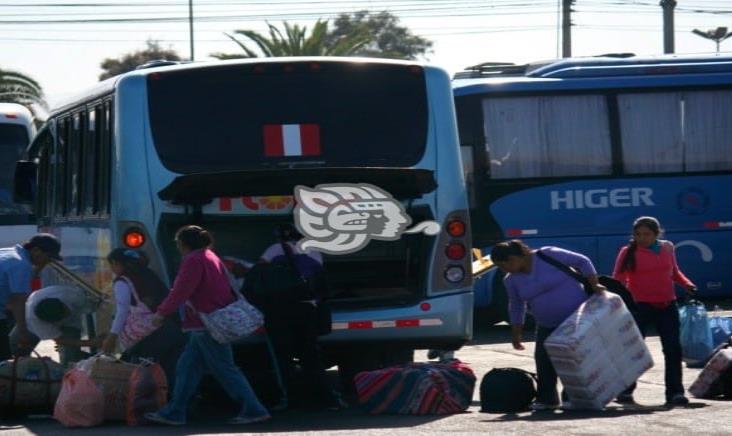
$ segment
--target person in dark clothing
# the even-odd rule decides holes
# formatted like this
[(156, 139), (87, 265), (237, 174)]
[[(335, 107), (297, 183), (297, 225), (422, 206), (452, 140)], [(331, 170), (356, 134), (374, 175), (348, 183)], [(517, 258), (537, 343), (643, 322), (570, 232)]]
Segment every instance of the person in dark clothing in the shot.
[[(327, 286), (324, 279), (323, 259), (321, 253), (315, 251), (303, 252), (297, 246), (296, 242), (300, 239), (300, 235), (292, 224), (285, 224), (277, 227), (276, 234), (279, 241), (267, 248), (260, 258), (260, 263), (278, 263), (286, 265), (294, 265), (300, 275), (311, 283), (309, 296), (300, 295), (283, 304), (279, 302), (268, 305), (265, 311), (265, 325), (272, 342), (283, 377), (288, 398), (292, 389), (295, 372), (294, 360), (296, 356), (303, 371), (305, 381), (309, 383), (320, 401), (331, 410), (337, 410), (347, 406), (332, 386), (325, 371), (318, 342), (318, 306), (327, 296)], [(287, 407), (287, 403), (279, 405), (279, 408)]]

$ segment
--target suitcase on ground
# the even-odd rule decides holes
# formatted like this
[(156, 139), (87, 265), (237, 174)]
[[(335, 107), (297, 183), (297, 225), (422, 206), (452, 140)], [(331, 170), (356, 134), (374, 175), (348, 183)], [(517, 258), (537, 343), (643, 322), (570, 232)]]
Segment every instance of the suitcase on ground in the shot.
[(8, 360), (0, 363), (0, 414), (23, 413), (48, 413), (52, 411), (55, 402), (61, 388), (61, 382), (65, 371), (63, 366), (47, 357), (21, 357), (14, 360)]
[(726, 347), (720, 345), (719, 349), (707, 363), (689, 388), (689, 392), (696, 398), (713, 398), (722, 395), (729, 396), (728, 392), (732, 389), (732, 348), (729, 348), (729, 342)]
[(474, 373), (468, 366), (457, 360), (447, 363), (417, 363), (393, 366), (383, 369), (358, 373), (354, 380), (360, 402), (370, 414), (403, 414), (416, 415), (460, 413), (468, 409), (471, 403), (476, 380)]

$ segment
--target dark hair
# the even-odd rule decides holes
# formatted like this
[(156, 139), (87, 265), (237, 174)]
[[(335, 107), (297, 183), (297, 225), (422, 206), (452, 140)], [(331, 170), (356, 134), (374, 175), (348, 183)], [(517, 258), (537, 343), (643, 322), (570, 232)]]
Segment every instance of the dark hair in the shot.
[(501, 242), (493, 246), (491, 253), (491, 260), (494, 262), (503, 262), (508, 260), (509, 256), (515, 256), (524, 257), (529, 255), (531, 251), (527, 245), (520, 240), (515, 239), (509, 241)]
[(213, 239), (209, 232), (199, 226), (193, 225), (187, 225), (182, 227), (176, 232), (175, 239), (188, 248), (194, 250), (208, 247), (213, 244)]
[[(629, 271), (634, 271), (636, 266), (636, 261), (637, 241), (635, 241), (634, 236), (632, 236), (627, 246), (626, 252), (620, 267), (620, 272)], [(637, 230), (640, 227), (645, 227), (652, 231), (657, 237), (663, 233), (663, 229), (661, 227), (659, 222), (656, 218), (649, 216), (643, 216), (636, 219), (633, 223), (633, 231)]]
[(290, 241), (296, 241), (301, 239), (302, 235), (298, 231), (296, 227), (291, 223), (282, 223), (277, 226), (275, 230), (275, 235), (279, 241), (285, 242)]
[(47, 298), (40, 301), (35, 307), (34, 313), (40, 320), (51, 323), (55, 323), (64, 319), (68, 314), (68, 308), (59, 298)]
[(123, 275), (131, 281), (141, 300), (147, 305), (150, 310), (155, 311), (157, 307), (167, 295), (168, 289), (162, 281), (152, 270), (147, 267), (148, 257), (141, 252), (125, 248), (116, 248), (110, 252), (106, 259), (110, 262), (114, 261), (121, 263), (124, 269)]

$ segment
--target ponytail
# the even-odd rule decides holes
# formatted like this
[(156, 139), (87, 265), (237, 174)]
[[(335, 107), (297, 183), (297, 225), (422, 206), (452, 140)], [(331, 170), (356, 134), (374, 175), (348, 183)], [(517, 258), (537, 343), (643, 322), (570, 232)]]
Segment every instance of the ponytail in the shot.
[(188, 225), (181, 228), (176, 232), (175, 239), (180, 242), (186, 247), (193, 250), (209, 247), (213, 244), (213, 239), (208, 231), (199, 226), (193, 225)]

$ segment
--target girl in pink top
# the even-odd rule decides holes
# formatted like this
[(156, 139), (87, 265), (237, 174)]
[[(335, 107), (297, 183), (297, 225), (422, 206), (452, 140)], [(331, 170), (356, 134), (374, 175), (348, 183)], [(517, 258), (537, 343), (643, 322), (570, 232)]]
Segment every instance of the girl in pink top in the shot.
[(183, 322), (183, 330), (189, 330), (188, 342), (178, 361), (176, 369), (176, 381), (170, 402), (158, 412), (144, 414), (148, 420), (167, 425), (185, 425), (187, 406), (195, 394), (205, 372), (211, 373), (231, 398), (242, 405), (239, 414), (228, 422), (235, 424), (245, 424), (264, 421), (270, 418), (269, 412), (262, 406), (244, 375), (234, 363), (231, 344), (218, 344), (204, 328), (196, 312), (208, 313), (232, 303), (235, 299), (223, 263), (209, 248), (213, 241), (208, 232), (199, 226), (188, 225), (178, 230), (174, 239), (183, 258), (182, 263), (172, 289), (166, 299), (157, 307), (155, 321), (161, 323), (165, 316), (172, 314), (188, 301), (196, 310), (186, 310)]
[[(627, 246), (622, 247), (616, 259), (613, 276), (624, 284), (630, 291), (637, 304), (636, 322), (644, 338), (649, 324), (654, 325), (661, 339), (665, 363), (666, 405), (688, 405), (688, 400), (684, 395), (682, 380), (682, 355), (679, 334), (680, 329), (679, 316), (673, 283), (683, 286), (690, 293), (695, 292), (696, 287), (680, 270), (676, 262), (673, 244), (669, 241), (657, 239), (663, 233), (659, 221), (652, 217), (640, 217), (633, 222), (633, 237)], [(616, 399), (621, 403), (634, 403), (632, 393), (637, 385), (633, 384)]]

